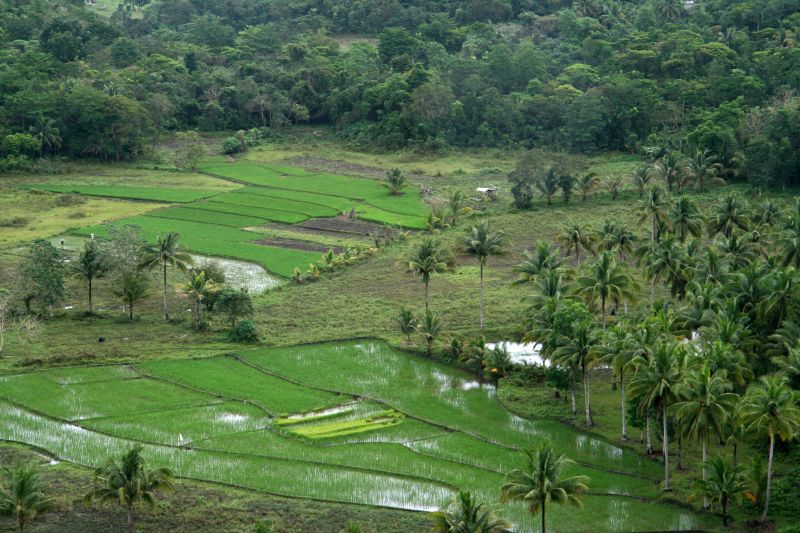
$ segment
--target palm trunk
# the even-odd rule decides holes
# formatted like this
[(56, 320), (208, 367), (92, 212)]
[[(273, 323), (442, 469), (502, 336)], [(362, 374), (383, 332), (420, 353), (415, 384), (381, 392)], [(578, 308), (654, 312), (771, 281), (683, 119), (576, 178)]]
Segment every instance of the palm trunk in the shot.
[(425, 283), (425, 295), (424, 293), (425, 299), (425, 307), (426, 313), (428, 312), (429, 308), (429, 283), (427, 280)]
[(134, 530), (134, 519), (133, 508), (132, 504), (129, 503), (127, 507), (127, 515), (128, 531), (132, 533)]
[(593, 424), (590, 407), (589, 387), (588, 380), (588, 374), (585, 368), (583, 368), (583, 375), (584, 401), (584, 405), (586, 421), (587, 426), (592, 426)]
[(88, 300), (89, 314), (92, 314), (93, 306), (93, 288), (92, 279), (88, 277)]
[(606, 302), (605, 296), (601, 296), (601, 314), (602, 324), (604, 331), (606, 328), (605, 304)]
[(133, 302), (131, 301), (128, 306), (129, 308), (129, 317), (130, 321), (133, 321)]
[(163, 266), (163, 302), (164, 320), (167, 321), (169, 320), (168, 308), (167, 295), (167, 267), (166, 262)]
[(541, 533), (546, 533), (546, 519), (545, 515), (546, 503), (544, 499), (542, 499), (541, 504)]
[(484, 315), (483, 311), (484, 305), (484, 265), (481, 261), (480, 268), (480, 296), (479, 309), (480, 325), (480, 329), (483, 330), (484, 328)]
[(622, 430), (622, 441), (628, 441), (627, 428), (626, 405), (625, 398), (624, 372), (620, 372), (620, 379), (621, 401)]
[(736, 469), (737, 465), (737, 452), (738, 444), (735, 440), (732, 445), (732, 461), (734, 470)]
[(772, 475), (774, 452), (774, 446), (775, 438), (772, 433), (770, 436), (770, 442), (768, 460), (767, 482), (764, 507), (761, 518), (762, 523), (766, 522), (768, 514), (770, 499)]
[(646, 451), (647, 455), (652, 455), (653, 451), (652, 444), (651, 432), (650, 421), (650, 416), (646, 416)]
[(573, 418), (577, 417), (576, 397), (575, 390), (575, 386), (574, 373), (571, 372), (570, 388), (571, 398), (571, 402)]
[(722, 510), (723, 526), (726, 527), (728, 526), (728, 511), (729, 499), (726, 495), (722, 500)]
[(667, 403), (663, 401), (662, 410), (663, 442), (663, 450), (665, 474), (664, 491), (667, 492), (671, 491), (670, 480), (669, 457), (669, 445), (668, 428), (667, 407)]
[[(707, 482), (708, 477), (707, 472), (706, 463), (708, 452), (708, 437), (707, 433), (703, 435), (702, 452), (702, 459), (703, 463), (702, 472), (702, 476), (704, 483)], [(710, 505), (709, 503), (708, 496), (704, 494), (703, 508), (708, 509)]]

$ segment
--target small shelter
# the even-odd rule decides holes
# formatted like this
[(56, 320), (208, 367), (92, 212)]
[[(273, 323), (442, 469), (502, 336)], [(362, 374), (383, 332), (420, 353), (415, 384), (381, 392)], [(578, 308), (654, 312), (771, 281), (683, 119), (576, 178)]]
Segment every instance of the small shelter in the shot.
[(480, 187), (476, 189), (476, 191), (488, 197), (492, 201), (496, 200), (497, 187), (491, 186), (487, 187)]

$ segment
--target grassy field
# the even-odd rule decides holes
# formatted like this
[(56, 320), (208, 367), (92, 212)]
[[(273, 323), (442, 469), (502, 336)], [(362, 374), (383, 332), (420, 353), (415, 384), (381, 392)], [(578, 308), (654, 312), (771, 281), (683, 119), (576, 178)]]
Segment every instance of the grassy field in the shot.
[[(376, 342), (355, 341), (281, 349), (258, 349), (240, 352), (244, 359), (223, 358), (154, 361), (131, 367), (101, 367), (61, 369), (4, 376), (0, 405), (0, 439), (28, 443), (74, 463), (92, 466), (110, 453), (118, 453), (133, 440), (142, 440), (152, 464), (172, 467), (179, 476), (221, 482), (289, 496), (423, 510), (439, 508), (458, 488), (467, 488), (494, 502), (505, 471), (520, 462), (515, 449), (546, 439), (584, 462), (571, 471), (590, 474), (593, 493), (614, 495), (587, 496), (583, 513), (554, 509), (552, 521), (571, 530), (585, 530), (585, 516), (591, 516), (594, 530), (704, 527), (710, 520), (683, 508), (657, 503), (656, 464), (597, 439), (582, 435), (555, 422), (530, 422), (503, 411), (491, 386), (473, 386), (474, 377), (421, 358), (412, 357)], [(508, 505), (504, 513), (527, 530), (530, 518), (520, 505)], [(295, 424), (273, 423), (273, 414), (281, 412), (307, 418)], [(320, 409), (338, 404), (343, 408), (321, 414)], [(386, 430), (394, 441), (374, 439)]]
[(178, 189), (143, 187), (91, 185), (74, 185), (42, 184), (27, 186), (33, 190), (43, 190), (55, 192), (93, 196), (152, 201), (167, 203), (186, 203), (216, 195), (217, 191), (210, 190)]

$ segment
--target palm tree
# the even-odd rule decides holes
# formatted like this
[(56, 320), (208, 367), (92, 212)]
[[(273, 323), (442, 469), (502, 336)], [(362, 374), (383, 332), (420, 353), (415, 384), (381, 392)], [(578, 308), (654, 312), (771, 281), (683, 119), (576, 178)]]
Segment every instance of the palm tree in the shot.
[(695, 202), (687, 196), (681, 196), (676, 201), (669, 213), (670, 225), (682, 244), (689, 235), (699, 237), (702, 231), (702, 216)]
[(679, 193), (685, 181), (686, 170), (682, 155), (678, 152), (670, 152), (656, 163), (655, 167), (657, 175), (666, 182), (669, 192), (673, 192), (673, 187), (677, 187)]
[(179, 234), (175, 232), (170, 232), (164, 237), (158, 237), (156, 245), (148, 247), (144, 252), (139, 268), (148, 269), (160, 268), (163, 278), (163, 299), (164, 321), (169, 320), (168, 304), (167, 297), (167, 268), (171, 266), (185, 272), (189, 266), (193, 263), (193, 259), (189, 254), (185, 253), (178, 243), (180, 238)]
[(561, 233), (556, 237), (556, 241), (561, 245), (565, 252), (565, 256), (571, 255), (574, 249), (574, 255), (579, 266), (581, 262), (580, 252), (583, 250), (590, 253), (594, 253), (594, 243), (595, 237), (589, 225), (580, 224), (575, 222), (570, 222), (562, 228)]
[(598, 346), (599, 336), (592, 322), (584, 319), (573, 324), (570, 335), (562, 337), (559, 342), (559, 346), (553, 354), (553, 361), (558, 365), (565, 367), (573, 365), (580, 369), (582, 378), (586, 426), (593, 426), (590, 403), (588, 374), (591, 367), (598, 359)]
[(535, 185), (546, 198), (548, 206), (552, 204), (552, 198), (556, 193), (559, 187), (559, 177), (555, 168), (550, 166), (545, 173), (536, 180)]
[(69, 271), (72, 276), (81, 278), (86, 280), (88, 285), (88, 311), (91, 315), (93, 308), (93, 280), (103, 277), (110, 268), (109, 262), (96, 241), (92, 240), (85, 241), (83, 250), (78, 255), (75, 261), (70, 263), (69, 267)]
[(40, 114), (35, 124), (29, 127), (29, 132), (40, 141), (40, 156), (43, 155), (45, 147), (54, 152), (61, 146), (62, 139), (60, 135), (60, 130), (55, 125), (55, 120)]
[(779, 250), (779, 255), (782, 266), (786, 267), (791, 265), (796, 268), (800, 268), (800, 224), (790, 224), (777, 243)]
[(644, 197), (645, 191), (653, 176), (653, 168), (646, 165), (639, 165), (634, 171), (631, 176), (631, 180), (636, 188), (640, 198)]
[(470, 492), (460, 491), (456, 499), (457, 506), (456, 513), (451, 513), (444, 509), (430, 514), (433, 525), (432, 530), (436, 533), (503, 533), (512, 527), (511, 523), (496, 516), (495, 511), (477, 500)]
[(464, 239), (462, 245), (464, 252), (477, 258), (479, 262), (480, 278), (479, 319), (480, 329), (484, 329), (484, 272), (489, 256), (502, 254), (504, 246), (507, 241), (507, 235), (501, 231), (492, 231), (488, 220), (484, 220), (477, 226), (473, 226), (468, 234)]
[(617, 302), (633, 298), (635, 285), (633, 278), (628, 273), (625, 264), (617, 262), (612, 252), (604, 251), (590, 264), (584, 273), (577, 278), (576, 283), (578, 287), (576, 293), (585, 297), (592, 307), (599, 301), (603, 327), (606, 323), (606, 303), (610, 300)]
[(786, 442), (794, 437), (800, 425), (800, 410), (797, 406), (797, 393), (791, 389), (781, 376), (763, 376), (758, 383), (752, 384), (748, 389), (742, 410), (742, 416), (748, 430), (760, 433), (766, 433), (769, 439), (769, 447), (767, 471), (767, 484), (764, 505), (761, 518), (762, 523), (766, 521), (769, 508), (773, 466), (774, 448), (776, 437)]
[(0, 516), (12, 517), (16, 522), (19, 532), (23, 532), (26, 522), (32, 521), (40, 514), (48, 511), (52, 506), (53, 500), (45, 495), (44, 489), (45, 485), (40, 476), (39, 472), (33, 464), (19, 465), (14, 469), (6, 467), (4, 470), (7, 478), (6, 483), (0, 484)]
[[(702, 478), (704, 482), (708, 480), (705, 464), (708, 458), (708, 451), (709, 439), (712, 433), (721, 440), (723, 438), (726, 419), (732, 413), (736, 395), (729, 392), (732, 388), (724, 370), (720, 370), (712, 374), (708, 366), (704, 365), (700, 368), (695, 370), (679, 388), (679, 395), (686, 398), (672, 406), (675, 416), (684, 430), (684, 434), (690, 442), (700, 441), (702, 445), (702, 455), (703, 467)], [(709, 508), (709, 502), (707, 496), (704, 500), (704, 509)]]
[(611, 175), (606, 178), (604, 184), (610, 195), (613, 200), (617, 200), (622, 191), (623, 181), (623, 176)]
[(646, 276), (651, 279), (651, 304), (655, 299), (655, 285), (660, 279), (669, 283), (672, 294), (680, 298), (684, 295), (689, 278), (689, 273), (685, 249), (677, 240), (675, 236), (671, 235), (660, 241), (653, 241), (637, 250), (640, 260), (644, 264)]
[(559, 188), (561, 189), (562, 193), (563, 202), (568, 205), (571, 199), (574, 187), (576, 183), (576, 179), (573, 175), (569, 174), (563, 174), (559, 176), (558, 181)]
[(555, 269), (560, 267), (562, 263), (561, 259), (557, 254), (556, 248), (546, 241), (539, 241), (536, 245), (536, 253), (534, 254), (527, 250), (523, 251), (523, 261), (514, 267), (514, 271), (519, 273), (519, 279), (514, 282), (514, 284), (525, 284), (534, 282), (540, 275), (549, 270)]
[(626, 399), (625, 376), (631, 367), (631, 364), (635, 357), (635, 352), (629, 348), (629, 325), (623, 322), (619, 322), (606, 331), (600, 348), (603, 354), (602, 360), (606, 363), (610, 365), (614, 374), (619, 376), (619, 383), (621, 407), (621, 429), (622, 433), (621, 437), (622, 441), (628, 441), (627, 426), (627, 412)]
[(748, 211), (747, 206), (736, 193), (731, 193), (726, 196), (718, 203), (713, 208), (708, 224), (708, 231), (711, 236), (721, 232), (726, 238), (729, 238), (734, 228), (746, 231), (749, 225)]
[(442, 326), (441, 322), (436, 313), (426, 310), (423, 319), (418, 328), (426, 342), (428, 357), (432, 356), (432, 349), (434, 340), (438, 337), (441, 332)]
[(721, 169), (721, 165), (715, 161), (718, 159), (708, 149), (696, 151), (693, 157), (689, 159), (687, 169), (691, 177), (695, 182), (700, 192), (704, 192), (706, 183), (711, 180), (717, 183), (724, 183), (723, 179), (718, 177), (718, 174)]
[(636, 360), (633, 364), (637, 367), (637, 371), (629, 387), (629, 396), (633, 398), (637, 397), (641, 398), (638, 408), (639, 414), (645, 414), (650, 408), (661, 414), (663, 434), (662, 440), (665, 474), (664, 491), (671, 491), (670, 478), (669, 455), (668, 412), (670, 407), (679, 397), (679, 388), (687, 362), (686, 351), (682, 345), (675, 341), (660, 341), (654, 348), (648, 360)]
[(187, 281), (183, 287), (183, 292), (193, 301), (193, 312), (195, 328), (200, 329), (202, 325), (201, 304), (206, 298), (209, 293), (216, 290), (216, 284), (206, 276), (205, 271), (197, 271), (190, 268)]
[(707, 479), (698, 482), (698, 492), (703, 495), (705, 501), (720, 505), (722, 510), (723, 527), (728, 527), (728, 506), (733, 501), (740, 501), (742, 497), (748, 490), (748, 485), (742, 468), (734, 465), (720, 456), (716, 456), (712, 459), (704, 460), (703, 465), (704, 472), (708, 472)]
[(386, 172), (387, 186), (389, 187), (391, 195), (403, 195), (402, 190), (405, 184), (405, 176), (399, 168), (396, 167)]
[(582, 175), (577, 179), (578, 188), (581, 194), (581, 201), (586, 202), (589, 195), (597, 186), (599, 182), (599, 178), (595, 172), (590, 172)]
[(451, 226), (455, 226), (459, 215), (465, 212), (463, 193), (459, 190), (455, 190), (449, 197), (447, 206), (451, 219)]
[(146, 276), (138, 272), (125, 272), (118, 281), (119, 285), (117, 289), (114, 290), (114, 294), (123, 301), (128, 308), (130, 321), (134, 320), (134, 305), (148, 296), (149, 288), (149, 283)]
[(785, 356), (773, 357), (772, 362), (785, 374), (788, 384), (795, 390), (800, 390), (800, 348), (794, 346), (790, 348)]
[(663, 189), (659, 187), (652, 187), (647, 191), (647, 195), (639, 208), (639, 224), (649, 221), (651, 225), (651, 239), (658, 242), (660, 235), (660, 230), (667, 219), (667, 213), (668, 205), (666, 195)]
[(432, 237), (425, 237), (420, 243), (410, 254), (407, 259), (409, 272), (421, 277), (425, 287), (425, 305), (426, 313), (429, 308), (429, 285), (431, 276), (436, 273), (446, 270), (447, 266), (447, 258), (445, 253), (441, 247), (439, 241)]
[(554, 449), (546, 443), (535, 450), (525, 450), (526, 464), (524, 468), (511, 471), (507, 476), (507, 481), (501, 488), (501, 501), (521, 501), (526, 503), (531, 514), (541, 512), (541, 533), (546, 533), (546, 507), (548, 503), (553, 502), (563, 505), (570, 504), (580, 508), (582, 504), (580, 496), (588, 490), (587, 483), (589, 479), (585, 476), (577, 476), (562, 478), (562, 470), (572, 462), (563, 455), (557, 455)]
[(407, 343), (411, 344), (411, 336), (417, 329), (419, 322), (411, 309), (402, 309), (399, 314), (397, 320), (401, 333), (405, 335)]
[(157, 508), (158, 491), (167, 492), (174, 490), (174, 478), (172, 472), (166, 468), (156, 469), (146, 469), (141, 446), (137, 444), (123, 455), (119, 463), (110, 458), (105, 466), (96, 469), (94, 477), (95, 487), (84, 496), (84, 503), (89, 504), (96, 501), (101, 504), (115, 502), (126, 507), (128, 519), (128, 530), (132, 532), (134, 527), (134, 509), (137, 504), (144, 504), (153, 509)]

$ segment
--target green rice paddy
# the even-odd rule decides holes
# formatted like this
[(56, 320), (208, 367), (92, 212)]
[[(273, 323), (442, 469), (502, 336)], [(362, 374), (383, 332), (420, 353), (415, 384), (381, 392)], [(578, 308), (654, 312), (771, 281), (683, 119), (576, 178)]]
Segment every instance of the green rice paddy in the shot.
[[(491, 388), (477, 383), (471, 376), (425, 359), (413, 357), (378, 342), (356, 341), (286, 348), (245, 350), (236, 357), (149, 361), (137, 366), (111, 366), (55, 369), (0, 377), (0, 439), (22, 442), (48, 450), (60, 458), (93, 467), (137, 441), (143, 442), (150, 465), (171, 467), (178, 476), (220, 482), (289, 496), (421, 510), (437, 509), (460, 489), (469, 489), (488, 501), (497, 501), (505, 472), (522, 464), (519, 450), (547, 438), (568, 455), (587, 461), (569, 471), (589, 475), (591, 491), (581, 512), (554, 506), (549, 512), (560, 531), (584, 530), (590, 522), (594, 531), (659, 529), (674, 530), (706, 527), (707, 518), (682, 508), (656, 503), (659, 464), (638, 459), (633, 454), (555, 423), (520, 419), (503, 411)], [(511, 504), (503, 512), (526, 532), (536, 523), (521, 505)]]
[[(304, 246), (262, 246), (256, 242), (264, 236), (257, 232), (244, 230), (272, 223), (297, 224), (313, 218), (329, 218), (353, 211), (364, 220), (416, 229), (424, 229), (428, 207), (413, 188), (407, 188), (401, 196), (392, 196), (383, 184), (375, 180), (328, 174), (315, 174), (300, 168), (277, 165), (268, 166), (244, 161), (225, 163), (213, 157), (201, 170), (209, 175), (202, 179), (227, 183), (212, 176), (238, 181), (242, 186), (227, 182), (228, 189), (220, 187), (204, 189), (174, 186), (142, 186), (140, 178), (135, 185), (62, 183), (58, 181), (19, 185), (23, 188), (105, 197), (156, 201), (181, 205), (155, 209), (144, 214), (115, 221), (109, 224), (141, 226), (146, 239), (151, 241), (171, 231), (180, 232), (182, 244), (192, 252), (211, 256), (224, 257), (257, 263), (275, 275), (289, 278), (296, 267), (302, 270), (320, 259), (320, 254), (303, 250)], [(105, 235), (107, 223), (77, 229), (73, 232), (80, 235)]]

